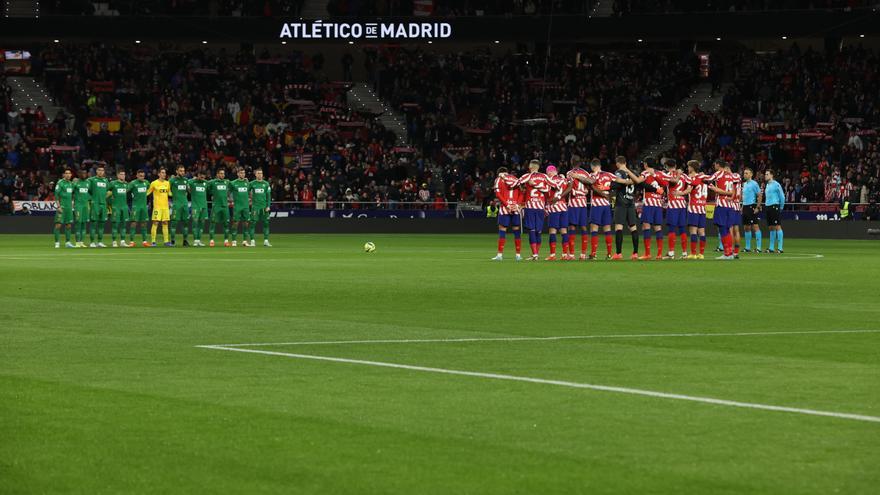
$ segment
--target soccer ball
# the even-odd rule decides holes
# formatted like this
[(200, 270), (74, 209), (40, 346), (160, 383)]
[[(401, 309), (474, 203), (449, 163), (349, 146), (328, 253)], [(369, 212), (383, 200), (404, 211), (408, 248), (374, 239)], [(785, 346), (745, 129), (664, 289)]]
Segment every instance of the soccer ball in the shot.
[(376, 245), (372, 242), (368, 242), (364, 244), (364, 251), (368, 253), (373, 253), (376, 249)]

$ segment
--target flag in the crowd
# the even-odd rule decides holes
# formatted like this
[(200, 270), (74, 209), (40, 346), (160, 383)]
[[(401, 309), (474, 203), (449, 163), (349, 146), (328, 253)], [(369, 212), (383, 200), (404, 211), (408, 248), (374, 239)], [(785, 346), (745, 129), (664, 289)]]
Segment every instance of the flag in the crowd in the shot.
[(101, 132), (104, 127), (107, 131), (111, 133), (116, 133), (120, 131), (121, 125), (119, 118), (105, 118), (93, 117), (88, 119), (87, 124), (87, 129), (90, 134), (95, 134)]
[(413, 5), (413, 16), (430, 16), (433, 14), (434, 6), (434, 0), (414, 0)]

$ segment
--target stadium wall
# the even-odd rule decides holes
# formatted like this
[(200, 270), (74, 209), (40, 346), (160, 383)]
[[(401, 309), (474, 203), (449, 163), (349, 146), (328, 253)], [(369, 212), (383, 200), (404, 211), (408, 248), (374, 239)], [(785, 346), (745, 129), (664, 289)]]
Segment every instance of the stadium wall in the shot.
[[(357, 234), (461, 234), (480, 233), (487, 234), (496, 232), (496, 225), (492, 219), (447, 219), (437, 218), (415, 219), (396, 219), (374, 218), (355, 219), (349, 218), (274, 218), (271, 224), (272, 233), (299, 233), (322, 234), (344, 233)], [(786, 238), (864, 239), (873, 239), (880, 240), (880, 236), (872, 236), (867, 233), (868, 228), (880, 229), (880, 222), (848, 221), (812, 221), (803, 220), (784, 223)], [(51, 234), (53, 218), (44, 216), (13, 216), (0, 218), (0, 234), (44, 234), (49, 238)], [(766, 233), (766, 227), (762, 226), (762, 230)]]

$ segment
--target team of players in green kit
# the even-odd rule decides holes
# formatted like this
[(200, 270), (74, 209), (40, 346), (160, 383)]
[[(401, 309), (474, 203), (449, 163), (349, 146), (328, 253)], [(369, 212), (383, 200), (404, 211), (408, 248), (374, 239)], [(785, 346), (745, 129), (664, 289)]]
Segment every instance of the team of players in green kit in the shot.
[[(143, 247), (156, 246), (157, 229), (161, 224), (165, 246), (176, 246), (177, 226), (181, 227), (184, 247), (190, 245), (188, 239), (191, 230), (193, 237), (192, 246), (205, 246), (201, 239), (206, 220), (209, 225), (209, 246), (215, 246), (214, 236), (218, 226), (223, 230), (224, 246), (237, 246), (238, 226), (242, 226), (242, 246), (255, 247), (256, 224), (262, 224), (264, 246), (271, 247), (269, 240), (269, 225), (271, 188), (260, 169), (255, 170), (255, 180), (248, 181), (244, 168), (236, 169), (237, 178), (231, 181), (225, 178), (225, 169), (219, 168), (214, 179), (207, 180), (203, 171), (199, 171), (194, 178), (186, 178), (184, 166), (177, 166), (176, 174), (166, 181), (165, 168), (159, 170), (157, 180), (147, 182), (144, 170), (137, 170), (135, 181), (127, 182), (125, 170), (118, 171), (116, 180), (110, 181), (106, 176), (104, 166), (98, 165), (92, 178), (83, 169), (77, 179), (72, 179), (72, 170), (66, 169), (56, 186), (55, 193), (58, 209), (56, 213), (54, 231), (55, 247), (59, 248), (63, 228), (67, 247), (106, 247), (103, 241), (108, 217), (111, 225), (112, 247), (133, 247), (136, 233), (139, 228)], [(148, 198), (152, 194), (152, 218), (151, 241), (147, 241)], [(91, 243), (85, 244), (86, 233)]]

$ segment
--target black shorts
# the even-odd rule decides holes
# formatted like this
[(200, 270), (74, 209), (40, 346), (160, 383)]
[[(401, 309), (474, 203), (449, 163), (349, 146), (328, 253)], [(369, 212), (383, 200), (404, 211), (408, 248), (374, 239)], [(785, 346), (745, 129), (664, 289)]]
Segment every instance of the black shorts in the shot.
[(743, 205), (742, 216), (744, 226), (745, 225), (755, 225), (759, 223), (759, 216), (756, 210), (755, 205)]
[(632, 226), (638, 224), (638, 219), (634, 205), (627, 206), (615, 206), (613, 213), (613, 224), (618, 224), (626, 226)]
[(768, 226), (777, 226), (781, 225), (781, 219), (780, 210), (778, 206), (766, 206), (766, 214), (767, 222)]

